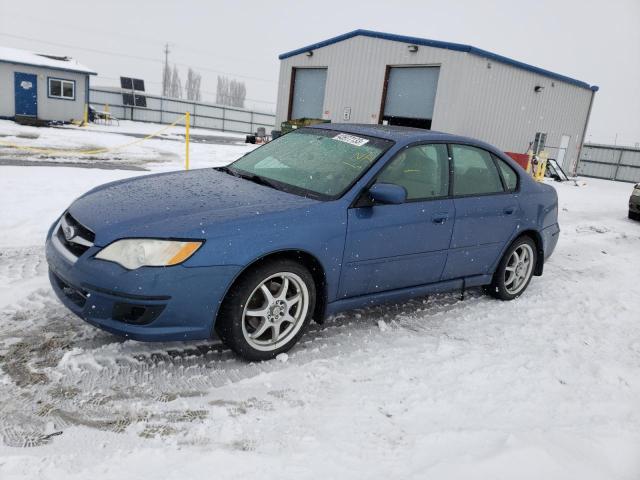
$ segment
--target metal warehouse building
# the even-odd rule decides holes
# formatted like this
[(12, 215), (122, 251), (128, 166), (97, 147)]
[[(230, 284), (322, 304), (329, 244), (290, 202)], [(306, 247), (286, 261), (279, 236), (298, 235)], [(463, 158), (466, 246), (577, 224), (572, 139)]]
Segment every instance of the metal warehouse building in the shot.
[(83, 119), (85, 106), (89, 101), (89, 76), (97, 74), (69, 57), (40, 54), (6, 47), (0, 47), (0, 107), (0, 118), (16, 119), (32, 123), (39, 121), (55, 121), (66, 122)]
[(334, 122), (387, 124), (420, 127), (482, 139), (506, 151), (525, 152), (538, 133), (546, 134), (546, 150), (567, 170), (573, 170), (583, 141), (595, 93), (599, 88), (581, 81), (467, 45), (361, 30), (352, 32), (280, 55), (280, 70), (276, 117), (276, 125), (287, 120), (302, 118), (321, 118)]

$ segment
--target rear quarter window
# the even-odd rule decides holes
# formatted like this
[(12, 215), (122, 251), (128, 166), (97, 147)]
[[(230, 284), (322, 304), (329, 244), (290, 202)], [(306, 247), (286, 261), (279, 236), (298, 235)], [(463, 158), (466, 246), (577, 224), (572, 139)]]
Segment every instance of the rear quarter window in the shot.
[(499, 169), (505, 182), (505, 185), (508, 191), (516, 191), (518, 184), (518, 176), (515, 170), (510, 166), (503, 160), (498, 157), (494, 157)]

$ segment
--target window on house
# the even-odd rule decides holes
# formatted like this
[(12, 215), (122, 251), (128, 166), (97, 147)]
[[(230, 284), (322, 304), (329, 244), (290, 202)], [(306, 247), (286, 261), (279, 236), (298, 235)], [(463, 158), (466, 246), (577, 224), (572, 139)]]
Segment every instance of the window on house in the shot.
[(54, 98), (68, 99), (75, 100), (75, 81), (52, 78), (48, 78), (48, 96)]

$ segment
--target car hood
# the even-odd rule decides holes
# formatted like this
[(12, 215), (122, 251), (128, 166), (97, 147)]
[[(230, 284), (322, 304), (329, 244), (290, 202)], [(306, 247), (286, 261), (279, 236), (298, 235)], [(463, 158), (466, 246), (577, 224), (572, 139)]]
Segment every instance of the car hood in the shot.
[(312, 205), (319, 201), (284, 192), (212, 169), (197, 170), (151, 175), (109, 183), (98, 187), (81, 196), (70, 206), (69, 211), (74, 218), (96, 234), (95, 245), (103, 246), (118, 238), (132, 237), (185, 238), (206, 238), (205, 233), (212, 224), (233, 221)]

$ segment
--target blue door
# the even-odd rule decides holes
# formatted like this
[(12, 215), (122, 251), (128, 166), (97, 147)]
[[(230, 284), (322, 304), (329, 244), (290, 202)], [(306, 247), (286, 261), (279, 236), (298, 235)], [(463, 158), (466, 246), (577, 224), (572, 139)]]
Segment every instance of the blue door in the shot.
[(14, 76), (15, 88), (15, 115), (20, 116), (30, 116), (37, 117), (37, 76), (33, 74), (15, 72)]
[(447, 148), (445, 144), (429, 144), (408, 147), (397, 155), (382, 171), (375, 181), (382, 183), (392, 183), (404, 187), (407, 192), (407, 202), (399, 205), (376, 205), (369, 207), (351, 208), (348, 213), (347, 235), (339, 296), (349, 297), (433, 283), (440, 280), (445, 264), (453, 230), (454, 202), (448, 197), (449, 183), (449, 166)]
[(452, 145), (454, 179), (453, 184), (455, 211), (455, 220), (451, 245), (442, 280), (490, 274), (503, 249), (516, 230), (521, 218), (521, 212), (517, 193), (503, 183), (501, 174), (490, 153), (482, 149), (466, 145)]

